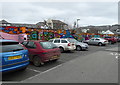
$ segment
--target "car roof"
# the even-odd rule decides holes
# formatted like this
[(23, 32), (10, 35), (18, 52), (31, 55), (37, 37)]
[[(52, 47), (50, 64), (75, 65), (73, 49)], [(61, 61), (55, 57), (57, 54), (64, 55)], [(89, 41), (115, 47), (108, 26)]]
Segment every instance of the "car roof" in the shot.
[(96, 37), (90, 39), (105, 39), (103, 38), (96, 38), (98, 37), (94, 38)]
[(1, 39), (0, 38), (0, 42), (18, 42), (14, 40), (13, 40)]

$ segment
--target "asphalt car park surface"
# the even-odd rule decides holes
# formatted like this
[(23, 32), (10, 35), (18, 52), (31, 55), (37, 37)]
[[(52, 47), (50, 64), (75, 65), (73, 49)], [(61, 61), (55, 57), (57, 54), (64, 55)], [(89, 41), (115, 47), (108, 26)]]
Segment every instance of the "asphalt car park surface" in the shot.
[(3, 82), (17, 82), (22, 81), (26, 79), (31, 78), (36, 75), (42, 73), (44, 73), (51, 70), (51, 69), (55, 69), (55, 68), (60, 66), (60, 65), (65, 63), (78, 57), (84, 57), (84, 55), (88, 55), (95, 52), (100, 51), (104, 51), (109, 48), (117, 47), (118, 45), (118, 43), (114, 44), (105, 46), (97, 46), (89, 45), (89, 49), (86, 51), (81, 51), (67, 52), (62, 53), (60, 59), (56, 62), (51, 62), (45, 63), (43, 66), (39, 67), (35, 67), (31, 62), (30, 64), (26, 70), (24, 71), (17, 71), (12, 73), (4, 74), (2, 77)]

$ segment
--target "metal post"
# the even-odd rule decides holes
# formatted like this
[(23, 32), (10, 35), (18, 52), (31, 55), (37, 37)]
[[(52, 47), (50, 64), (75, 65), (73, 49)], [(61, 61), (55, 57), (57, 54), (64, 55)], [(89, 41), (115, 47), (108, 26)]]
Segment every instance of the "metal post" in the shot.
[(78, 27), (78, 21), (81, 19), (77, 19), (77, 29)]

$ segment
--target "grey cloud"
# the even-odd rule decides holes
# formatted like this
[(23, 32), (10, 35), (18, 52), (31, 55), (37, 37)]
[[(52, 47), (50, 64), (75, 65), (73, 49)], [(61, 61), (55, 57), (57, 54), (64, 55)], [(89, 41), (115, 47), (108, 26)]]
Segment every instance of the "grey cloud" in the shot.
[(12, 22), (19, 22), (35, 23), (40, 21), (44, 21), (42, 20), (50, 18), (57, 19), (59, 19), (71, 24), (78, 18), (80, 18), (81, 19), (79, 24), (82, 25), (87, 25), (94, 24), (92, 25), (105, 24), (110, 24), (117, 23), (117, 21), (118, 15), (117, 17), (118, 9), (118, 3), (114, 2), (59, 2), (61, 3), (57, 2), (31, 2), (25, 3), (27, 2), (21, 3), (11, 3), (7, 2), (9, 3), (4, 3), (2, 8), (3, 10), (2, 12), (3, 16), (2, 16), (3, 18), (11, 21)]

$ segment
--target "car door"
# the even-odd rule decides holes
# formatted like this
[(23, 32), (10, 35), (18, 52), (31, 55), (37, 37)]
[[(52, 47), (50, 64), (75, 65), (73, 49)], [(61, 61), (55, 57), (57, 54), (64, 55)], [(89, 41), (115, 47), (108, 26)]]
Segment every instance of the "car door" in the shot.
[(94, 43), (97, 45), (100, 41), (101, 40), (97, 38), (93, 41), (96, 41)]
[(25, 46), (28, 50), (29, 52), (29, 56), (31, 61), (33, 55), (36, 55), (36, 47), (37, 49), (35, 42), (29, 41), (28, 42)]
[(60, 46), (60, 39), (56, 39), (52, 42), (58, 47)]
[(94, 38), (93, 38), (89, 40), (88, 44), (94, 44)]
[(61, 45), (65, 46), (64, 47), (64, 48), (68, 48), (68, 44), (67, 40), (61, 40)]

